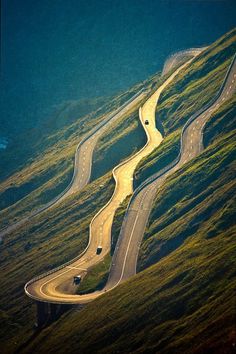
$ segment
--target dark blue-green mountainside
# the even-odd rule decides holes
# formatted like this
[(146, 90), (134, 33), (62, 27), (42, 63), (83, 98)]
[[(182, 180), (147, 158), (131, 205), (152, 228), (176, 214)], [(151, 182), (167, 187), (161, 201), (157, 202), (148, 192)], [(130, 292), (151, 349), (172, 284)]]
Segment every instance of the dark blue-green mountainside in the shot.
[(222, 1), (148, 0), (49, 0), (2, 0), (1, 46), (0, 117), (0, 138), (14, 139), (15, 135), (30, 128), (40, 125), (65, 106), (78, 100), (113, 95), (146, 78), (161, 69), (167, 56), (179, 49), (208, 44), (227, 31), (235, 25), (235, 2), (231, 0)]

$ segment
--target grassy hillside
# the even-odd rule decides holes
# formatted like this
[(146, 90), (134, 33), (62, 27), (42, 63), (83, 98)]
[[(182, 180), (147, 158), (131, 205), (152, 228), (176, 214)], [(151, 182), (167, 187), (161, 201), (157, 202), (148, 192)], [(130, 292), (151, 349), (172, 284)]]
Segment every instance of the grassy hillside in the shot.
[[(15, 219), (19, 218), (26, 213), (50, 200), (63, 190), (68, 184), (72, 176), (74, 156), (76, 146), (83, 135), (93, 127), (106, 116), (98, 116), (95, 112), (92, 117), (84, 117), (65, 130), (57, 132), (54, 137), (50, 135), (43, 146), (44, 150), (39, 151), (37, 157), (30, 161), (26, 161), (25, 166), (5, 180), (0, 185), (1, 207), (6, 209), (1, 212), (1, 227), (11, 222)], [(110, 106), (119, 105), (116, 101)], [(127, 93), (127, 98), (131, 95)], [(124, 155), (127, 150), (123, 150)], [(9, 208), (12, 203), (14, 205)], [(135, 128), (137, 128), (137, 122)]]
[(183, 69), (179, 75), (175, 78), (165, 90), (161, 96), (157, 111), (157, 115), (163, 124), (166, 134), (177, 129), (183, 125), (191, 115), (206, 104), (218, 91), (232, 58), (236, 51), (236, 28), (222, 37), (212, 45), (193, 61), (187, 68)]
[[(0, 151), (1, 157), (0, 166), (2, 183), (0, 186), (0, 191), (6, 190), (9, 186), (13, 188), (13, 182), (15, 189), (14, 194), (20, 193), (18, 189), (28, 182), (31, 186), (32, 191), (37, 187), (33, 177), (37, 182), (40, 177), (44, 184), (44, 176), (46, 173), (50, 176), (51, 169), (56, 175), (61, 170), (54, 172), (54, 170), (59, 163), (66, 163), (72, 167), (75, 147), (84, 135), (90, 131), (99, 122), (105, 118), (108, 113), (113, 111), (130, 98), (136, 92), (137, 86), (128, 91), (115, 97), (110, 97), (98, 100), (87, 100), (87, 110), (85, 102), (75, 102), (62, 108), (46, 123), (41, 126), (16, 137), (16, 140), (12, 142), (8, 149)], [(3, 203), (4, 198), (1, 198), (1, 203)], [(11, 179), (5, 179), (11, 175)], [(18, 170), (18, 174), (13, 174)], [(34, 174), (37, 176), (30, 176)]]
[[(2, 352), (15, 352), (22, 344), (29, 342), (21, 352), (33, 353), (63, 353), (67, 351), (71, 353), (112, 353), (116, 352), (129, 353), (207, 353), (232, 353), (233, 333), (235, 310), (234, 306), (235, 270), (235, 245), (233, 234), (236, 230), (232, 224), (234, 209), (233, 159), (235, 148), (234, 135), (235, 131), (231, 130), (235, 123), (235, 97), (216, 112), (206, 127), (206, 151), (169, 178), (157, 195), (147, 231), (142, 244), (139, 262), (140, 273), (114, 290), (88, 305), (81, 311), (69, 311), (57, 322), (40, 332), (34, 332), (32, 327), (35, 315), (33, 302), (24, 295), (23, 286), (31, 277), (55, 266), (77, 255), (85, 246), (88, 235), (88, 225), (94, 214), (110, 197), (114, 187), (110, 173), (91, 183), (81, 192), (70, 197), (59, 206), (35, 218), (32, 222), (5, 238), (1, 247), (0, 263), (2, 268), (1, 279), (2, 288), (0, 312), (2, 325), (0, 331)], [(193, 70), (190, 89), (185, 88), (181, 94), (182, 105), (176, 113), (172, 112), (172, 105), (177, 104), (178, 96), (172, 103), (170, 98), (176, 95), (175, 86), (170, 85), (173, 91), (163, 95), (160, 116), (166, 112), (166, 124), (162, 119), (166, 134), (166, 139), (160, 147), (161, 155), (156, 150), (148, 161), (151, 167), (157, 161), (163, 164), (167, 163), (170, 154), (175, 154), (180, 128), (189, 115), (201, 102), (195, 102), (198, 96), (197, 91), (206, 90), (201, 80), (212, 77), (220, 86), (220, 75), (223, 77), (232, 53), (224, 48), (226, 42), (228, 47), (232, 47), (232, 32), (217, 43), (215, 50), (219, 74), (216, 66), (204, 76), (201, 72), (201, 68), (206, 68), (200, 58), (196, 60), (202, 62)], [(98, 145), (105, 160), (111, 150), (109, 143), (115, 136), (111, 129), (103, 136)], [(125, 209), (125, 203), (117, 212), (113, 232), (116, 239)], [(106, 272), (106, 264), (104, 268), (95, 269), (87, 283), (87, 288), (97, 286), (93, 276), (98, 274), (102, 279)], [(218, 89), (212, 82), (209, 86), (210, 95)], [(218, 54), (221, 46), (226, 54), (226, 60), (222, 60), (223, 54)], [(15, 213), (21, 213), (21, 206), (8, 217), (13, 218)], [(154, 87), (158, 82), (149, 81), (150, 86)], [(147, 173), (143, 167), (140, 175)], [(120, 130), (120, 139), (125, 138)], [(203, 55), (211, 55), (210, 50)], [(121, 122), (125, 127), (126, 119)], [(179, 78), (175, 85), (180, 85)], [(71, 139), (68, 134), (68, 144)], [(198, 82), (196, 88), (194, 82)]]
[(212, 238), (220, 232), (215, 230), (221, 226), (216, 224), (217, 217), (224, 217), (224, 224), (219, 230), (222, 232), (233, 224), (232, 193), (234, 189), (233, 176), (233, 170), (235, 147), (232, 131), (219, 140), (200, 157), (195, 160), (194, 167), (191, 163), (184, 167), (168, 180), (168, 184), (162, 187), (154, 204), (153, 209), (140, 253), (139, 264), (139, 269), (142, 269), (154, 263), (180, 246), (185, 240), (199, 230), (201, 224), (205, 224), (205, 238)]
[[(16, 348), (23, 338), (27, 338), (34, 333), (32, 325), (34, 321), (35, 312), (33, 303), (24, 294), (23, 285), (32, 277), (56, 266), (76, 256), (84, 249), (87, 242), (89, 224), (93, 216), (109, 199), (114, 189), (114, 183), (110, 172), (90, 184), (82, 191), (66, 199), (63, 203), (36, 217), (29, 223), (4, 238), (1, 247), (0, 261), (3, 271), (1, 277), (1, 284), (3, 284), (4, 290), (1, 295), (1, 305), (0, 310), (2, 323), (0, 335), (4, 340), (4, 351), (8, 352)], [(103, 142), (108, 139), (112, 145), (113, 139), (118, 143), (126, 134), (116, 137), (112, 130), (124, 128), (127, 133), (143, 128), (138, 127), (138, 116), (132, 113), (124, 116), (109, 130), (105, 133), (98, 145), (99, 150), (105, 161), (109, 152), (108, 146), (103, 146)], [(55, 136), (48, 136), (48, 145), (53, 153), (54, 143), (53, 139), (63, 141), (63, 157), (56, 150), (55, 154), (60, 159), (68, 159), (69, 145), (74, 155), (74, 149), (78, 139), (70, 126), (66, 136), (64, 130), (59, 130)], [(35, 197), (32, 192), (26, 199), (21, 201), (14, 206), (2, 212), (2, 224), (7, 220), (13, 223), (15, 216), (20, 216), (25, 212), (24, 205), (29, 211), (32, 206), (29, 202)], [(144, 85), (148, 89), (153, 89), (159, 79), (159, 74), (134, 87), (123, 96), (122, 100), (129, 98)], [(39, 154), (38, 159), (29, 164), (29, 171), (36, 173), (38, 166), (41, 173), (45, 166), (45, 159), (50, 164), (52, 156), (47, 153), (45, 158)], [(85, 129), (90, 129), (101, 117), (95, 117), (85, 124), (88, 116), (73, 124), (78, 126), (78, 130), (81, 134), (85, 133)], [(92, 276), (92, 284), (94, 288), (93, 269), (87, 285), (91, 284), (90, 280)], [(103, 269), (95, 269), (95, 274), (104, 274)], [(134, 123), (130, 129), (128, 123), (133, 119)], [(130, 151), (123, 149), (121, 156)], [(54, 179), (50, 183), (53, 189)], [(60, 179), (60, 174), (54, 178)], [(41, 174), (39, 180), (43, 179)], [(44, 186), (41, 186), (43, 192)], [(23, 174), (22, 170), (19, 175)]]
[(156, 172), (160, 170), (166, 166), (178, 156), (180, 147), (180, 142), (181, 130), (179, 129), (173, 132), (166, 136), (161, 145), (157, 148), (149, 155), (146, 158), (142, 159), (135, 170), (134, 181), (134, 186), (136, 187), (139, 185), (149, 177)]
[(108, 171), (115, 167), (122, 160), (126, 157), (132, 154), (143, 146), (144, 146), (146, 141), (146, 137), (139, 119), (138, 112), (138, 105), (136, 111), (128, 115), (120, 120), (109, 129), (103, 136), (98, 143), (93, 158), (92, 173), (91, 178), (95, 179), (101, 176)]
[(34, 159), (45, 151), (63, 137), (65, 138), (74, 132), (79, 128), (82, 134), (85, 134), (86, 127), (83, 128), (84, 121), (89, 120), (93, 120), (95, 115), (100, 116), (109, 110), (109, 104), (112, 99), (107, 97), (105, 98), (92, 99), (85, 101), (78, 101), (68, 102), (56, 108), (54, 113), (49, 117), (47, 121), (43, 121), (32, 129), (25, 130), (19, 134), (13, 136), (10, 141), (7, 149), (0, 151), (1, 158), (0, 163), (0, 179), (1, 181), (5, 179)]
[(203, 141), (204, 142), (204, 146), (207, 146), (212, 143), (217, 139), (222, 136), (226, 133), (232, 132), (235, 128), (236, 112), (236, 94), (234, 93), (233, 97), (226, 103), (219, 108), (217, 112), (213, 114), (205, 125)]
[(90, 222), (97, 211), (106, 203), (113, 193), (114, 187), (114, 183), (110, 173), (102, 178), (103, 187), (100, 187), (101, 183), (101, 178), (87, 186), (83, 191), (68, 198), (61, 204), (36, 217), (29, 223), (4, 238), (1, 244), (0, 262), (1, 266), (1, 273), (0, 280), (2, 285), (2, 289), (0, 297), (0, 311), (1, 317), (0, 336), (4, 341), (4, 348), (15, 347), (14, 342), (19, 343), (21, 337), (27, 338), (28, 335), (33, 333), (33, 327), (35, 312), (34, 305), (24, 293), (24, 284), (33, 277), (57, 266), (79, 255), (86, 245), (88, 240)]
[(161, 145), (150, 155), (141, 161), (137, 167), (135, 173), (135, 186), (137, 186), (145, 180), (149, 176), (167, 165), (178, 155), (180, 139), (180, 130), (191, 115), (201, 108), (214, 97), (220, 88), (233, 56), (236, 51), (236, 28), (214, 43), (191, 63), (187, 68), (183, 69), (165, 90), (161, 96), (159, 103), (157, 107), (156, 118), (157, 122), (161, 121), (165, 134), (165, 139)]
[[(161, 78), (158, 73), (147, 80), (134, 86), (128, 91), (112, 99), (95, 111), (85, 116), (80, 118), (70, 125), (63, 126), (62, 122), (58, 122), (58, 130), (54, 133), (39, 141), (34, 145), (33, 138), (30, 134), (25, 137), (26, 145), (32, 144), (32, 152), (28, 160), (26, 153), (22, 159), (21, 164), (18, 162), (18, 171), (14, 173), (0, 183), (0, 209), (4, 209), (0, 214), (0, 227), (3, 227), (17, 220), (28, 213), (34, 208), (38, 207), (49, 201), (63, 190), (69, 184), (73, 171), (73, 165), (75, 149), (78, 143), (84, 135), (100, 122), (110, 112), (117, 108), (131, 97), (143, 87), (148, 91), (154, 90)], [(128, 156), (145, 143), (145, 136), (137, 113), (138, 105), (110, 127), (100, 140), (95, 150), (94, 163), (92, 170), (92, 181), (101, 176), (117, 165), (120, 161)], [(13, 147), (5, 154), (5, 159), (14, 160), (15, 151)], [(76, 112), (75, 108), (70, 112), (66, 111), (65, 116), (69, 116), (68, 121), (72, 120), (72, 112)], [(53, 130), (50, 123), (45, 129), (44, 134)], [(111, 153), (113, 157), (111, 160)]]
[[(48, 353), (69, 351), (71, 353), (112, 353), (116, 352), (131, 353), (233, 353), (235, 314), (234, 300), (236, 281), (234, 266), (236, 250), (234, 239), (235, 227), (233, 221), (235, 210), (235, 194), (236, 188), (233, 178), (233, 160), (235, 149), (235, 131), (227, 132), (227, 128), (221, 131), (221, 135), (216, 135), (214, 124), (209, 124), (209, 130), (215, 134), (213, 141), (203, 153), (169, 178), (157, 195), (150, 221), (141, 249), (139, 268), (144, 270), (114, 290), (90, 304), (79, 313), (73, 312), (66, 315), (59, 321), (43, 331), (23, 352), (28, 353), (33, 352)], [(225, 128), (229, 121), (230, 103), (227, 107), (220, 109), (210, 121), (225, 119)]]
[(136, 151), (146, 144), (146, 135), (140, 122), (138, 111), (140, 106), (144, 103), (151, 94), (160, 84), (166, 78), (162, 78), (159, 73), (158, 73), (143, 82), (135, 86), (136, 91), (144, 87), (147, 92), (145, 97), (139, 104), (113, 124), (109, 128), (98, 141), (93, 157), (93, 162), (91, 180), (96, 179), (113, 168), (128, 156), (132, 155)]

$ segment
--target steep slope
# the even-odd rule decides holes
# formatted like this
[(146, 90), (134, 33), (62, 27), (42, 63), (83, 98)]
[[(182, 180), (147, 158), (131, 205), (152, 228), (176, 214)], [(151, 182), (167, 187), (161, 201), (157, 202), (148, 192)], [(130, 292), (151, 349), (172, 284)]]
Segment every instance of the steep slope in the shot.
[[(112, 353), (116, 352), (135, 353), (159, 352), (164, 353), (206, 353), (233, 353), (235, 315), (234, 292), (236, 281), (234, 268), (235, 258), (234, 226), (232, 217), (235, 212), (235, 185), (233, 178), (235, 143), (234, 137), (235, 131), (221, 131), (221, 136), (217, 136), (214, 124), (209, 124), (209, 132), (215, 136), (213, 143), (198, 157), (168, 179), (166, 183), (157, 195), (148, 230), (141, 250), (140, 267), (144, 268), (151, 263), (155, 263), (110, 293), (103, 296), (78, 313), (68, 314), (57, 323), (44, 330), (40, 336), (32, 342), (25, 352), (73, 352), (90, 353), (94, 351), (98, 353)], [(227, 107), (218, 111), (211, 121), (224, 119), (226, 128), (232, 117), (229, 103)], [(171, 212), (164, 213), (163, 206), (167, 208)], [(164, 224), (165, 217), (169, 222)]]
[(53, 268), (79, 255), (84, 249), (88, 241), (89, 227), (92, 218), (100, 208), (103, 205), (107, 202), (113, 193), (114, 185), (110, 174), (108, 174), (90, 184), (82, 191), (72, 196), (55, 208), (41, 214), (34, 218), (34, 222), (26, 224), (3, 239), (0, 256), (2, 289), (0, 297), (0, 311), (1, 317), (0, 336), (4, 342), (4, 348), (8, 352), (10, 347), (15, 347), (17, 342), (25, 338), (34, 333), (33, 326), (35, 315), (35, 311), (34, 304), (24, 295), (24, 284), (36, 274), (40, 274)]
[[(72, 176), (75, 150), (78, 143), (84, 134), (89, 131), (102, 120), (106, 118), (107, 114), (98, 116), (96, 111), (89, 121), (89, 117), (85, 117), (75, 123), (66, 130), (61, 131), (54, 137), (49, 136), (49, 147), (44, 147), (45, 151), (41, 149), (39, 154), (35, 160), (29, 162), (27, 166), (20, 170), (1, 183), (0, 187), (2, 206), (6, 208), (1, 212), (2, 222), (6, 225), (20, 218), (23, 214), (27, 214), (34, 208), (39, 207), (52, 199), (67, 186)], [(134, 131), (133, 135), (142, 130), (137, 123), (132, 126), (131, 131)], [(121, 154), (117, 154), (117, 160), (130, 153), (130, 151), (123, 150)], [(115, 99), (111, 106), (117, 105), (121, 101), (120, 97)], [(123, 122), (130, 115), (128, 111), (123, 117)], [(133, 90), (121, 96), (130, 97)], [(137, 141), (134, 139), (133, 146), (131, 143), (131, 151), (135, 146)], [(139, 107), (133, 107), (134, 111)], [(11, 203), (15, 203), (9, 208)], [(104, 173), (108, 171), (108, 167)], [(77, 132), (74, 131), (76, 128)], [(17, 203), (15, 202), (20, 199)]]
[[(27, 131), (15, 139), (6, 151), (1, 152), (1, 161), (0, 163), (1, 177), (0, 191), (1, 195), (1, 209), (5, 208), (18, 201), (31, 192), (50, 181), (52, 186), (55, 182), (52, 180), (60, 175), (62, 182), (67, 183), (72, 173), (74, 153), (76, 144), (93, 126), (103, 119), (106, 114), (111, 110), (115, 109), (125, 98), (121, 96), (111, 100), (101, 108), (95, 110), (83, 116), (79, 115), (81, 106), (78, 104), (60, 112), (46, 124), (31, 131)], [(75, 122), (71, 124), (67, 123), (67, 115), (76, 117)], [(59, 121), (61, 120), (60, 116), (64, 117), (64, 126)], [(64, 186), (56, 183), (58, 190)], [(94, 107), (88, 103), (88, 110)], [(45, 201), (47, 198), (44, 194), (41, 198)], [(45, 185), (43, 190), (49, 189)]]
[[(4, 320), (4, 325), (1, 329), (2, 338), (5, 338), (4, 347), (7, 351), (18, 346), (19, 341), (22, 342), (22, 338), (28, 338), (28, 335), (33, 335), (33, 330), (31, 326), (33, 319), (32, 303), (27, 307), (27, 299), (23, 297), (23, 284), (34, 275), (52, 268), (76, 256), (84, 247), (87, 240), (88, 232), (88, 225), (98, 208), (105, 204), (113, 188), (110, 176), (104, 176), (85, 188), (82, 192), (76, 193), (65, 201), (55, 209), (51, 209), (47, 212), (37, 216), (33, 221), (22, 226), (18, 230), (14, 230), (8, 237), (4, 238), (2, 245), (2, 256), (1, 261), (4, 272), (1, 277), (4, 288), (3, 296), (1, 302), (1, 316)], [(111, 142), (115, 139), (118, 142), (123, 139), (114, 135), (114, 130), (122, 129), (122, 125), (130, 130), (127, 126), (126, 120), (130, 115), (126, 115), (109, 130), (104, 135), (103, 139)], [(139, 90), (143, 85), (151, 92), (157, 85), (159, 81), (159, 75), (155, 75), (149, 79), (133, 88), (125, 94), (127, 98), (132, 95), (134, 91)], [(104, 159), (106, 159), (107, 154), (107, 150), (104, 154)], [(45, 267), (40, 266), (45, 262)], [(16, 299), (15, 294), (20, 294)], [(71, 246), (68, 248), (68, 241)], [(131, 115), (131, 119), (136, 116)], [(11, 296), (6, 296), (6, 294), (11, 294)], [(103, 152), (103, 148), (99, 150)], [(11, 276), (7, 275), (11, 272)], [(11, 332), (8, 328), (12, 328)], [(124, 138), (127, 136), (123, 134)], [(123, 157), (125, 153), (123, 150)], [(11, 303), (10, 307), (7, 305)]]
[[(210, 215), (205, 226), (204, 224), (189, 237), (171, 253), (111, 293), (91, 304), (81, 312), (68, 313), (62, 320), (45, 330), (40, 334), (31, 330), (32, 308), (27, 299), (23, 300), (21, 290), (24, 281), (34, 274), (43, 270), (34, 261), (36, 252), (42, 263), (52, 254), (56, 255), (51, 265), (56, 265), (59, 260), (72, 257), (79, 248), (78, 227), (84, 240), (85, 230), (88, 220), (81, 220), (77, 214), (77, 207), (81, 200), (81, 195), (85, 195), (80, 212), (88, 213), (90, 218), (94, 210), (89, 209), (91, 213), (86, 209), (92, 200), (99, 196), (96, 207), (105, 203), (103, 193), (111, 191), (111, 185), (108, 178), (103, 189), (99, 191), (101, 179), (88, 186), (82, 193), (71, 198), (57, 211), (52, 210), (45, 221), (43, 214), (39, 219), (35, 229), (28, 226), (22, 234), (15, 233), (13, 245), (21, 250), (21, 269), (18, 264), (15, 253), (11, 252), (12, 247), (6, 247), (7, 253), (2, 261), (7, 263), (6, 273), (15, 272), (9, 277), (4, 277), (4, 287), (6, 291), (2, 298), (2, 309), (7, 327), (3, 327), (4, 335), (8, 340), (6, 349), (19, 347), (23, 337), (26, 342), (32, 334), (31, 342), (25, 351), (32, 352), (91, 352), (112, 352), (116, 351), (129, 352), (175, 352), (187, 352), (191, 343), (193, 353), (216, 347), (218, 352), (222, 347), (230, 352), (232, 346), (233, 308), (231, 300), (233, 296), (233, 251), (232, 228), (226, 228), (224, 224), (224, 206), (220, 205), (215, 216)], [(183, 168), (180, 183), (184, 194), (188, 189), (189, 168), (192, 174), (199, 169), (199, 163), (206, 175), (209, 169), (216, 170), (220, 177), (217, 186), (220, 195), (226, 191), (221, 184), (227, 182), (227, 188), (231, 186), (226, 174), (232, 167), (230, 160), (232, 153), (232, 136), (222, 133), (221, 140), (208, 148), (200, 157)], [(232, 109), (225, 106), (222, 115), (219, 109), (215, 125), (221, 127), (225, 125), (225, 117), (233, 117)], [(205, 238), (205, 233), (208, 229), (208, 223), (215, 222), (216, 217), (220, 222), (213, 233), (218, 239)], [(38, 240), (38, 248), (29, 248), (27, 257), (24, 249), (26, 236), (33, 237)], [(144, 268), (149, 262), (145, 256), (145, 242), (155, 234), (148, 234), (142, 247), (140, 266)], [(165, 187), (170, 194), (169, 199), (174, 199), (176, 189), (167, 188), (176, 175), (168, 180)], [(184, 224), (180, 218), (175, 231), (184, 230)], [(216, 194), (212, 204), (207, 204), (214, 212), (214, 202), (220, 199)], [(217, 133), (213, 133), (209, 125), (209, 137), (215, 137)], [(172, 208), (172, 214), (180, 212), (177, 206)], [(74, 247), (67, 244), (71, 238), (75, 240)], [(221, 154), (226, 157), (220, 165), (219, 162)], [(48, 246), (52, 247), (45, 257), (44, 253)], [(57, 228), (56, 232), (49, 227), (51, 223)], [(22, 282), (21, 277), (26, 271), (27, 277)], [(215, 156), (214, 164), (211, 165), (211, 156)], [(204, 208), (204, 201), (199, 202), (200, 208)], [(193, 209), (191, 218), (195, 216), (196, 209)], [(12, 301), (16, 294), (20, 294), (18, 298)], [(231, 213), (231, 204), (227, 210)], [(230, 132), (230, 123), (227, 123), (228, 128)], [(209, 138), (210, 143), (215, 138)], [(71, 205), (76, 206), (71, 211)], [(95, 196), (91, 196), (95, 189)], [(173, 241), (177, 234), (173, 234)], [(207, 183), (212, 183), (206, 178)]]
[[(140, 252), (139, 264), (139, 268), (142, 269), (154, 263), (177, 248), (189, 237), (199, 230), (201, 224), (204, 224), (206, 232), (205, 237), (210, 238), (216, 236), (218, 232), (217, 227), (222, 233), (233, 225), (232, 205), (233, 199), (232, 195), (234, 191), (233, 172), (235, 147), (233, 139), (234, 131), (225, 135), (206, 151), (201, 158), (196, 158), (194, 166), (189, 166), (189, 164), (169, 179), (168, 184), (158, 191), (158, 196), (154, 203), (153, 210)], [(223, 212), (224, 224), (221, 229), (218, 224), (217, 219)]]
[[(140, 120), (147, 136), (147, 141), (145, 145), (142, 149), (117, 166), (113, 171), (114, 180), (116, 181), (116, 186), (111, 199), (99, 212), (92, 221), (90, 225), (90, 236), (88, 245), (81, 257), (71, 261), (69, 264), (62, 265), (61, 267), (28, 282), (25, 286), (25, 291), (28, 296), (39, 301), (47, 301), (66, 304), (83, 304), (93, 300), (102, 294), (100, 292), (89, 294), (79, 295), (74, 293), (73, 276), (77, 275), (79, 269), (81, 269), (81, 277), (84, 277), (89, 269), (101, 262), (110, 251), (111, 237), (111, 230), (114, 214), (117, 208), (122, 201), (133, 192), (132, 180), (134, 170), (137, 164), (143, 157), (148, 155), (163, 139), (160, 133), (156, 128), (155, 123), (155, 109), (161, 93), (165, 88), (182, 69), (188, 65), (193, 60), (190, 59), (174, 71), (154, 92), (139, 110)], [(122, 253), (120, 261), (114, 260), (117, 265), (119, 271), (115, 273), (115, 277), (109, 278), (109, 283), (103, 292), (110, 290), (116, 286), (128, 276), (124, 273), (120, 267), (126, 259), (127, 251), (125, 255)], [(124, 249), (125, 244), (119, 242), (119, 249)], [(114, 274), (112, 265), (111, 274)], [(71, 290), (67, 290), (70, 284)], [(97, 252), (100, 247), (101, 252)], [(230, 79), (232, 74), (231, 70)]]
[[(209, 146), (199, 157), (185, 165), (181, 170), (169, 177), (165, 184), (157, 194), (148, 229), (141, 247), (139, 262), (139, 269), (145, 269), (135, 277), (122, 285), (111, 293), (105, 295), (77, 314), (69, 314), (65, 319), (45, 330), (39, 338), (31, 343), (26, 352), (34, 350), (42, 352), (64, 351), (88, 353), (95, 350), (99, 353), (120, 352), (134, 353), (153, 352), (170, 353), (174, 352), (197, 353), (209, 351), (217, 353), (229, 353), (233, 351), (234, 335), (234, 289), (236, 285), (234, 267), (235, 245), (233, 235), (235, 228), (232, 223), (234, 212), (234, 200), (235, 185), (233, 181), (233, 160), (235, 149), (234, 132), (232, 128), (235, 124), (235, 95), (231, 100), (224, 104), (211, 118), (206, 127), (205, 144)], [(55, 335), (53, 339), (50, 335), (51, 330)], [(63, 345), (61, 350), (61, 340), (63, 336)], [(96, 312), (96, 318), (92, 315)]]
[(181, 129), (189, 117), (208, 102), (215, 96), (219, 89), (232, 57), (236, 51), (236, 28), (222, 37), (203, 52), (201, 56), (197, 57), (190, 66), (185, 69), (167, 88), (160, 99), (160, 104), (157, 108), (156, 117), (157, 121), (161, 121), (165, 134), (165, 138), (161, 146), (146, 158), (141, 161), (136, 170), (134, 183), (136, 187), (149, 176), (167, 165), (178, 155), (180, 143), (180, 137)]

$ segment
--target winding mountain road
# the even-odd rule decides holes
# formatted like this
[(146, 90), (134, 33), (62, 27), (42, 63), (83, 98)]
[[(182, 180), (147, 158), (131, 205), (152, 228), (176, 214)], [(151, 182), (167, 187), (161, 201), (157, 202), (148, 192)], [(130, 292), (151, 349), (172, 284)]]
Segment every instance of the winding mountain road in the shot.
[(212, 114), (227, 100), (231, 98), (236, 89), (236, 61), (235, 57), (229, 69), (219, 95), (210, 106), (203, 110), (189, 119), (183, 130), (181, 140), (181, 149), (179, 157), (167, 169), (159, 172), (141, 185), (132, 198), (127, 212), (124, 219), (119, 237), (117, 246), (114, 254), (109, 279), (106, 288), (110, 289), (117, 285), (121, 280), (123, 281), (136, 274), (136, 268), (139, 249), (150, 213), (157, 190), (163, 185), (167, 177), (180, 169), (183, 165), (199, 155), (203, 148), (203, 130), (206, 123)]
[[(90, 294), (82, 295), (76, 295), (73, 283), (73, 277), (79, 273), (83, 277), (90, 268), (99, 262), (110, 252), (111, 240), (111, 229), (115, 211), (122, 201), (129, 195), (133, 193), (133, 174), (136, 167), (140, 160), (151, 153), (162, 141), (162, 137), (155, 125), (155, 116), (156, 106), (161, 93), (180, 71), (194, 59), (192, 58), (178, 68), (174, 72), (154, 93), (139, 110), (140, 119), (147, 136), (147, 143), (143, 148), (124, 162), (117, 166), (113, 171), (113, 175), (116, 182), (116, 186), (112, 197), (108, 203), (95, 215), (90, 225), (90, 234), (89, 243), (86, 249), (81, 256), (73, 260), (53, 271), (33, 279), (25, 285), (25, 293), (32, 298), (41, 301), (53, 303), (76, 303), (81, 304), (91, 301), (106, 291), (110, 290), (126, 278), (126, 274), (123, 270), (123, 264), (127, 266), (128, 253), (130, 249), (130, 239), (124, 236), (120, 237), (119, 246), (115, 253), (111, 274), (107, 286), (101, 291)], [(97, 256), (96, 251), (98, 246), (102, 246), (102, 253)], [(147, 119), (149, 124), (144, 124)], [(133, 228), (131, 222), (129, 227)], [(135, 219), (135, 226), (138, 224)]]
[(103, 120), (83, 138), (76, 148), (74, 162), (74, 169), (71, 181), (64, 191), (63, 191), (53, 199), (44, 205), (31, 212), (30, 214), (11, 225), (1, 230), (0, 231), (0, 240), (7, 234), (8, 234), (20, 227), (39, 214), (55, 206), (70, 195), (81, 190), (86, 186), (90, 179), (93, 153), (95, 146), (98, 140), (111, 125), (117, 120), (135, 108), (147, 94), (144, 90), (141, 90), (132, 97), (121, 106), (113, 112), (111, 113)]
[(200, 48), (191, 48), (186, 50), (186, 49), (173, 54), (168, 57), (165, 62), (164, 65), (162, 72), (162, 76), (163, 76), (169, 73), (172, 69), (180, 64), (185, 57), (190, 56), (190, 57), (198, 55), (201, 52), (207, 48), (208, 47), (202, 47)]

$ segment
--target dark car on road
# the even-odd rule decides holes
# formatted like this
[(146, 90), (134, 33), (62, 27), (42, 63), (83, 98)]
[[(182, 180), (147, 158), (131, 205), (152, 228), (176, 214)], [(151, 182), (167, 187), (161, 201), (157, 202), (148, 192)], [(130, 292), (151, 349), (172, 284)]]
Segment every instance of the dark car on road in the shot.
[(81, 281), (81, 276), (79, 275), (75, 276), (74, 277), (74, 284), (78, 285)]
[(96, 252), (97, 255), (101, 254), (102, 250), (102, 246), (98, 246)]

